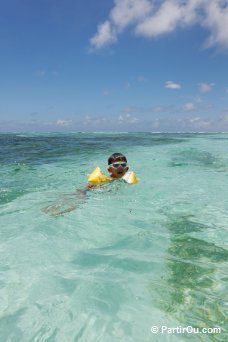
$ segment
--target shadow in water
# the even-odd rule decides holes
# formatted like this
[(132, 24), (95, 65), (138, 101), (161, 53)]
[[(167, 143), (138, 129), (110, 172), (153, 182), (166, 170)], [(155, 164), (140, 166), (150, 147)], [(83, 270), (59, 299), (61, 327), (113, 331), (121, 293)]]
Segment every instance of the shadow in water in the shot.
[(170, 244), (167, 251), (167, 273), (159, 283), (154, 282), (149, 285), (149, 289), (154, 303), (160, 308), (186, 326), (190, 325), (198, 328), (218, 327), (222, 328), (222, 334), (207, 335), (207, 338), (217, 341), (226, 341), (225, 331), (227, 331), (225, 306), (226, 284), (227, 279), (224, 268), (228, 260), (228, 252), (227, 250), (212, 243), (191, 236), (190, 233), (202, 231), (206, 231), (209, 227), (194, 221), (192, 216), (181, 216), (179, 217), (170, 217), (167, 225), (170, 235)]
[(59, 194), (58, 199), (47, 206), (42, 208), (41, 211), (44, 213), (55, 217), (64, 215), (77, 209), (81, 205), (85, 203), (86, 199), (86, 191), (77, 189), (75, 193), (67, 194)]
[(201, 151), (197, 149), (193, 148), (188, 148), (190, 149), (185, 149), (175, 153), (175, 155), (170, 159), (172, 160), (168, 163), (170, 167), (193, 166), (197, 166), (218, 171), (223, 171), (227, 170), (228, 167), (227, 162), (218, 157), (213, 155), (212, 153), (205, 151)]

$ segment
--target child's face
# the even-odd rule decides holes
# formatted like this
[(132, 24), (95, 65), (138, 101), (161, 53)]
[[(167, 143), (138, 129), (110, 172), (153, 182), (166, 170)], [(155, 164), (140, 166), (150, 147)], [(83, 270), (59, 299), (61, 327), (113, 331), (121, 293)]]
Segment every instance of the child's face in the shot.
[[(128, 170), (127, 164), (125, 160), (122, 159), (124, 158), (119, 157), (114, 160), (110, 166), (109, 164), (108, 170), (111, 174), (111, 177), (116, 178), (122, 178)], [(125, 163), (126, 167), (124, 167), (124, 166)], [(120, 163), (121, 161), (122, 163)]]

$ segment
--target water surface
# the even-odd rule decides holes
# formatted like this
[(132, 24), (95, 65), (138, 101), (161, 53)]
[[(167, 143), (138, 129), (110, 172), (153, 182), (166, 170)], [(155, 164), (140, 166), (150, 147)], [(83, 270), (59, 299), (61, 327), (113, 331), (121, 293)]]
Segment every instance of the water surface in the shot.
[[(228, 134), (166, 134), (132, 133), (112, 134), (87, 133), (57, 134), (0, 134), (0, 254), (0, 331), (1, 341), (102, 341), (205, 341), (227, 341), (227, 308), (228, 252), (227, 245), (228, 201), (227, 195), (228, 181)], [(88, 192), (84, 198), (76, 191), (86, 184), (88, 174), (98, 165), (105, 173), (108, 156), (114, 152), (121, 152), (126, 155), (131, 169), (135, 171), (140, 180), (137, 185), (129, 185), (120, 180)], [(206, 327), (221, 327), (222, 334), (191, 335), (187, 334), (151, 334), (151, 327), (163, 325), (171, 327), (181, 326)], [(76, 208), (63, 216), (55, 214), (68, 208)], [(46, 214), (41, 210), (48, 206), (54, 210)]]

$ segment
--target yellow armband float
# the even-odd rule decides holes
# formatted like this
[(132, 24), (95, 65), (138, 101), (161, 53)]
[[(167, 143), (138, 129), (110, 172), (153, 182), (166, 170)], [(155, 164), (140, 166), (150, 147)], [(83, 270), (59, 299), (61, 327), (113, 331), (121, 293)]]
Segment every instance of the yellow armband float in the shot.
[(88, 177), (88, 182), (94, 185), (102, 184), (108, 182), (112, 181), (114, 179), (103, 174), (102, 173), (100, 167), (97, 167)]
[[(96, 167), (92, 173), (88, 176), (88, 182), (93, 185), (98, 185), (103, 184), (109, 182), (110, 182), (114, 179), (112, 177), (102, 174), (100, 167)], [(134, 172), (133, 171), (129, 171), (120, 179), (124, 179), (127, 183), (132, 184), (134, 184), (138, 182), (138, 180)]]
[(134, 184), (138, 182), (138, 180), (134, 172), (133, 171), (129, 171), (121, 178), (124, 179), (127, 183), (132, 184)]

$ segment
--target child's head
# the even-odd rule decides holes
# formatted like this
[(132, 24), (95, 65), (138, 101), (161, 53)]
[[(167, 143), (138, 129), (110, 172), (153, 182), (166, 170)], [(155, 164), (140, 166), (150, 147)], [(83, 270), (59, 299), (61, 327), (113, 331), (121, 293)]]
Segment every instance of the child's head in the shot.
[(121, 153), (114, 153), (109, 157), (108, 162), (108, 170), (111, 174), (111, 177), (115, 178), (119, 178), (123, 177), (126, 172), (127, 172), (129, 168), (127, 166), (127, 158)]

